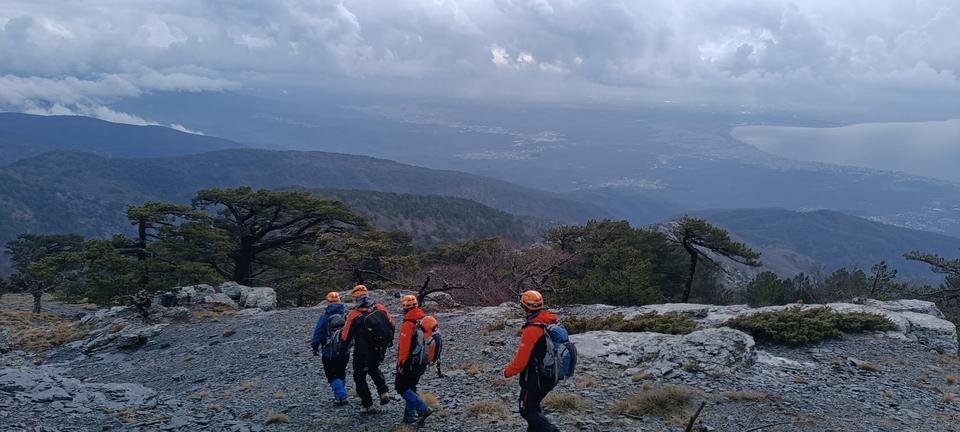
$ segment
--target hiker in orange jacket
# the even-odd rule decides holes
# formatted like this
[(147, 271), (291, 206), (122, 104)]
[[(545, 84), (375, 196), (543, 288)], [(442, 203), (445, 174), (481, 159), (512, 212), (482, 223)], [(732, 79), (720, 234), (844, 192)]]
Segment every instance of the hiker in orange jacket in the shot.
[(384, 375), (380, 370), (380, 365), (385, 357), (386, 351), (391, 345), (395, 328), (394, 320), (385, 306), (374, 302), (369, 298), (367, 287), (361, 284), (354, 287), (351, 294), (356, 303), (347, 316), (340, 338), (345, 342), (354, 341), (353, 364), (353, 375), (357, 393), (362, 403), (362, 413), (375, 413), (376, 409), (373, 405), (373, 398), (366, 380), (368, 374), (373, 381), (380, 396), (380, 404), (384, 405), (390, 402), (389, 391)]
[(520, 387), (519, 406), (520, 414), (528, 423), (527, 432), (555, 432), (559, 430), (543, 415), (541, 402), (556, 384), (541, 379), (537, 366), (546, 354), (546, 339), (544, 335), (545, 329), (537, 324), (554, 324), (558, 322), (556, 315), (545, 309), (542, 295), (538, 292), (531, 290), (523, 293), (520, 303), (527, 315), (518, 349), (513, 359), (504, 370), (504, 376), (508, 378), (519, 375)]
[(423, 346), (416, 347), (417, 328), (420, 322), (426, 316), (424, 312), (419, 306), (417, 298), (412, 295), (406, 295), (400, 301), (405, 312), (398, 342), (397, 367), (395, 386), (396, 390), (406, 402), (405, 411), (403, 421), (408, 424), (417, 423), (422, 426), (426, 420), (433, 412), (420, 398), (417, 392), (417, 386), (428, 365), (424, 362), (418, 361), (419, 357), (413, 350), (418, 349), (428, 349)]

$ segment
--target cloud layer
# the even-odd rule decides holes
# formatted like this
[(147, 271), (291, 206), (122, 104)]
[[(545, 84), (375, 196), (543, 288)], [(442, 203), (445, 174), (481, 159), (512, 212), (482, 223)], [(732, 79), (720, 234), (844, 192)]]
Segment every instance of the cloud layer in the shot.
[(810, 103), (826, 96), (842, 102), (879, 92), (920, 102), (926, 94), (960, 94), (960, 11), (955, 0), (691, 0), (611, 1), (577, 0), (407, 0), (403, 1), (307, 0), (153, 0), (64, 0), (56, 2), (5, 0), (0, 17), (0, 109), (71, 110), (95, 109), (113, 100), (155, 91), (217, 91), (242, 87), (310, 86), (380, 91), (581, 101), (682, 100), (693, 102), (732, 97), (743, 103), (782, 105)]

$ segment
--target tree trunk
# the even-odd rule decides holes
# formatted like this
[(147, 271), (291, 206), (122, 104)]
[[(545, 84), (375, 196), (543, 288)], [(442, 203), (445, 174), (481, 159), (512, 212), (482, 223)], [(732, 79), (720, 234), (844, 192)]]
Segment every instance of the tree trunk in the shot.
[(41, 304), (42, 292), (34, 292), (33, 294), (32, 292), (33, 300), (33, 307), (32, 312), (35, 313), (40, 313), (41, 311)]
[(242, 285), (252, 286), (251, 276), (253, 272), (253, 263), (254, 257), (253, 253), (247, 250), (240, 250), (234, 257), (233, 280)]
[(146, 249), (147, 245), (147, 231), (146, 222), (142, 217), (138, 222), (138, 229), (137, 258), (140, 269), (139, 284), (141, 290), (146, 290), (149, 284), (149, 271), (147, 261), (146, 259), (147, 255)]
[(699, 257), (699, 254), (697, 250), (691, 246), (684, 244), (684, 248), (690, 256), (690, 263), (687, 280), (682, 295), (682, 303), (686, 303), (689, 302)]

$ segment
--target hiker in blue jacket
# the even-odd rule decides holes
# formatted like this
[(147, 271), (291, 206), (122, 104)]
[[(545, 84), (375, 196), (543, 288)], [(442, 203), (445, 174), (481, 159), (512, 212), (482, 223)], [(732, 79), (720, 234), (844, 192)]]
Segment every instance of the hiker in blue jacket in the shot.
[(346, 307), (342, 304), (338, 292), (329, 292), (326, 297), (328, 304), (323, 314), (318, 320), (313, 333), (311, 344), (314, 356), (322, 355), (322, 362), (325, 374), (334, 394), (334, 404), (339, 405), (348, 404), (348, 395), (345, 382), (347, 365), (349, 361), (349, 348), (346, 343), (342, 341), (340, 335), (345, 323)]

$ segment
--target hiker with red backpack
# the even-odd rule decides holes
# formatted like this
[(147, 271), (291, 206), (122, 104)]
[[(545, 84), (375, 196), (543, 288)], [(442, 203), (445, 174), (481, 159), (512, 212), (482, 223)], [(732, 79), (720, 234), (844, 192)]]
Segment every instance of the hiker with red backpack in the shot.
[(520, 414), (528, 423), (527, 432), (554, 432), (559, 430), (543, 414), (541, 402), (559, 382), (572, 376), (576, 365), (576, 347), (569, 340), (567, 331), (560, 325), (556, 316), (544, 307), (543, 297), (539, 292), (531, 290), (522, 294), (520, 304), (527, 315), (518, 349), (513, 359), (504, 369), (504, 376), (508, 378), (519, 375), (521, 391), (519, 397), (519, 406)]
[(366, 378), (369, 374), (379, 394), (381, 406), (390, 403), (389, 389), (384, 376), (379, 369), (388, 348), (392, 346), (395, 329), (395, 323), (388, 310), (384, 305), (373, 302), (369, 297), (367, 287), (361, 284), (354, 287), (351, 294), (356, 303), (347, 316), (345, 325), (341, 334), (341, 340), (346, 343), (354, 342), (353, 359), (353, 375), (357, 393), (362, 403), (362, 413), (373, 413), (377, 411), (373, 404), (373, 399)]
[(417, 394), (417, 385), (429, 365), (434, 363), (438, 360), (441, 348), (437, 320), (433, 317), (425, 315), (424, 311), (420, 308), (417, 297), (412, 295), (406, 295), (401, 298), (401, 304), (405, 312), (398, 342), (397, 368), (395, 386), (396, 390), (406, 402), (403, 422), (407, 424), (417, 423), (422, 427), (425, 421), (433, 412)]
[(347, 365), (349, 360), (349, 345), (340, 338), (346, 322), (346, 308), (341, 302), (339, 293), (331, 292), (326, 295), (327, 306), (315, 326), (311, 342), (312, 351), (314, 356), (318, 356), (322, 353), (322, 362), (326, 378), (334, 394), (334, 404), (343, 405), (348, 403), (348, 395), (345, 382)]

